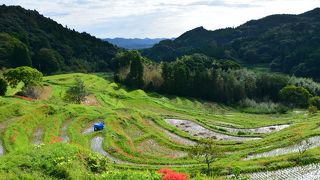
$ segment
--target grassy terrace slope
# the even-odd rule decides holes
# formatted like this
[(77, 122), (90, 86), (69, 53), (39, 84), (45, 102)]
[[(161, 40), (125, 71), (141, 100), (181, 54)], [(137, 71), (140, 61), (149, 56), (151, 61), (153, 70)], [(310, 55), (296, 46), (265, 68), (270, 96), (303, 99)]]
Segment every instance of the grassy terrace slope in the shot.
[[(86, 74), (67, 74), (45, 77), (44, 85), (51, 90), (47, 99), (30, 101), (9, 96), (0, 98), (0, 138), (4, 156), (0, 158), (0, 172), (19, 172), (19, 168), (27, 172), (30, 167), (25, 164), (14, 166), (24, 153), (30, 154), (40, 152), (53, 152), (42, 155), (33, 156), (48, 162), (53, 157), (85, 154), (91, 154), (100, 158), (93, 151), (105, 155), (107, 167), (118, 169), (128, 168), (134, 170), (157, 170), (163, 167), (168, 167), (191, 174), (203, 166), (187, 156), (187, 152), (191, 145), (195, 143), (202, 134), (194, 135), (185, 131), (179, 126), (175, 127), (167, 123), (166, 119), (179, 119), (192, 121), (212, 132), (230, 137), (255, 138), (259, 140), (247, 141), (219, 140), (219, 145), (224, 149), (225, 155), (212, 166), (220, 168), (219, 174), (222, 176), (230, 174), (234, 167), (241, 167), (242, 172), (250, 172), (268, 170), (301, 165), (320, 161), (320, 148), (316, 146), (303, 154), (293, 153), (276, 156), (245, 160), (248, 156), (292, 145), (298, 144), (304, 139), (320, 135), (319, 126), (320, 115), (310, 117), (302, 111), (291, 112), (285, 115), (257, 115), (241, 113), (233, 109), (212, 103), (176, 97), (167, 97), (156, 94), (152, 94), (139, 90), (129, 91), (112, 82), (110, 76), (105, 74), (90, 75)], [(75, 76), (81, 78), (91, 94), (90, 98), (81, 105), (68, 104), (63, 101), (65, 90), (74, 83)], [(282, 130), (269, 133), (255, 133), (243, 128), (255, 128), (281, 124), (286, 124), (291, 126)], [(101, 132), (91, 132), (87, 130), (93, 122), (104, 121), (107, 128)], [(39, 165), (39, 169), (33, 169), (32, 174), (44, 178), (51, 175), (44, 173), (44, 169), (49, 167)], [(86, 169), (80, 161), (78, 166), (69, 172), (70, 177), (78, 177), (82, 173), (71, 173), (77, 170)], [(81, 155), (83, 162), (88, 163), (86, 155)], [(88, 173), (97, 173), (91, 168)], [(62, 140), (65, 142), (59, 143), (54, 143)], [(71, 158), (67, 162), (76, 160)]]

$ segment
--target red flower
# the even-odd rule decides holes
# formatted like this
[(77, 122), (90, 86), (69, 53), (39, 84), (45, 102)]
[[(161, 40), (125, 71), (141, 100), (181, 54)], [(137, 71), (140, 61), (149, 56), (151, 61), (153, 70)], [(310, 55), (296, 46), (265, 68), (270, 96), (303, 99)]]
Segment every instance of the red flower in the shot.
[(50, 142), (50, 144), (59, 143), (57, 142), (62, 142), (63, 140), (63, 138), (55, 136), (53, 137), (51, 137)]
[(187, 175), (183, 173), (178, 173), (174, 171), (173, 171), (170, 169), (160, 169), (158, 172), (161, 174), (162, 178), (162, 180), (187, 180)]

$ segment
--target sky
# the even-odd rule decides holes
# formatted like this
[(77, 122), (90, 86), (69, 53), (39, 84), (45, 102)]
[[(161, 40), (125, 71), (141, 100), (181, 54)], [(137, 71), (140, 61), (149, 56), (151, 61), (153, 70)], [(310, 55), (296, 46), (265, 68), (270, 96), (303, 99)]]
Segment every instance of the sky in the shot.
[(169, 38), (176, 37), (189, 30), (202, 26), (207, 29), (212, 30), (228, 27), (236, 27), (252, 19), (258, 19), (273, 14), (299, 14), (313, 9), (320, 6), (320, 0), (1, 0), (0, 3), (8, 5), (19, 5), (27, 9), (36, 10), (45, 16), (50, 18), (63, 25), (81, 32), (87, 32), (99, 38), (112, 38), (116, 37), (133, 38)]

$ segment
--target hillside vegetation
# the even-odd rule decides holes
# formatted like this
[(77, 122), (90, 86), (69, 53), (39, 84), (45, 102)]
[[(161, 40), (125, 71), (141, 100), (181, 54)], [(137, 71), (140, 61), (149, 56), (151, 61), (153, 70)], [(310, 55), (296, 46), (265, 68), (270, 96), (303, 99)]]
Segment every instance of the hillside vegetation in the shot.
[(94, 72), (95, 71), (106, 71), (112, 69), (111, 60), (120, 49), (113, 45), (96, 38), (86, 33), (80, 33), (65, 27), (48, 18), (41, 15), (36, 11), (28, 10), (18, 6), (12, 6), (0, 5), (0, 67), (16, 67), (24, 65), (36, 67), (44, 73), (48, 73), (68, 71)]
[[(201, 139), (208, 136), (216, 138), (217, 145), (223, 153), (211, 166), (215, 176), (225, 176), (239, 170), (243, 173), (276, 169), (319, 162), (319, 145), (307, 146), (303, 152), (289, 151), (281, 155), (271, 155), (266, 158), (251, 159), (250, 156), (275, 149), (298, 144), (304, 139), (319, 137), (319, 115), (308, 116), (304, 111), (289, 112), (288, 114), (258, 115), (245, 113), (213, 103), (178, 97), (168, 97), (153, 93), (147, 93), (141, 90), (130, 91), (111, 81), (113, 76), (102, 74), (91, 75), (85, 74), (66, 74), (44, 77), (43, 86), (51, 91), (46, 91), (47, 96), (38, 100), (23, 99), (10, 96), (17, 90), (9, 89), (6, 97), (0, 97), (0, 122), (1, 142), (4, 156), (0, 158), (0, 178), (27, 178), (36, 177), (40, 179), (55, 178), (80, 178), (139, 179), (144, 178), (159, 179), (156, 170), (168, 168), (187, 173), (189, 177), (197, 177), (205, 179), (212, 179), (203, 174), (206, 165), (192, 159), (188, 155), (190, 148)], [(65, 101), (64, 97), (67, 90), (75, 84), (77, 78), (83, 81), (85, 86), (89, 93), (87, 99), (80, 104), (72, 104)], [(101, 132), (92, 132), (92, 123), (103, 121), (107, 127)], [(173, 119), (179, 119), (186, 124), (170, 124), (180, 122)], [(200, 129), (183, 129), (200, 126)], [(276, 125), (285, 125), (280, 130)]]
[(207, 30), (201, 27), (191, 30), (183, 34), (174, 40), (164, 40), (149, 49), (142, 50), (142, 55), (158, 61), (173, 61), (178, 57), (185, 55), (190, 55), (196, 53), (201, 53), (219, 59), (232, 59), (248, 65), (266, 64), (274, 71), (278, 71), (299, 76), (306, 76), (320, 79), (319, 67), (320, 50), (320, 9), (318, 8), (311, 11), (298, 15), (273, 15), (257, 20), (253, 20), (235, 28), (231, 28), (221, 29), (213, 31)]

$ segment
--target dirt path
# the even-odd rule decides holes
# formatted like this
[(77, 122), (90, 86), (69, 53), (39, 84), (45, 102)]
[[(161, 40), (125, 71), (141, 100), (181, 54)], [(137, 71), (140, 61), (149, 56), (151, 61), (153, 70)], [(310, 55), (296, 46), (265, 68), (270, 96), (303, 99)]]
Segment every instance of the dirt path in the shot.
[(99, 136), (96, 137), (95, 137), (91, 140), (91, 144), (90, 146), (91, 150), (100, 154), (106, 157), (113, 162), (119, 164), (129, 164), (131, 163), (127, 162), (121, 160), (114, 157), (103, 149), (103, 138)]
[(38, 98), (36, 99), (43, 100), (48, 100), (50, 97), (52, 93), (52, 87), (46, 86), (44, 86), (41, 90), (41, 92)]
[(320, 147), (320, 136), (317, 136), (309, 138), (306, 140), (304, 140), (298, 144), (295, 145), (282, 148), (275, 149), (270, 151), (258, 154), (251, 155), (246, 158), (245, 160), (250, 160), (250, 159), (266, 157), (271, 157), (276, 156), (283, 155), (291, 153), (295, 153), (309, 149), (315, 148), (316, 147)]
[(262, 134), (274, 132), (277, 132), (289, 127), (291, 126), (289, 124), (285, 124), (283, 125), (275, 125), (262, 127), (256, 128), (249, 128), (245, 129), (239, 128), (233, 128), (217, 126), (217, 128), (220, 128), (232, 133), (244, 132), (247, 133), (257, 133)]
[(320, 164), (312, 164), (305, 166), (295, 167), (284, 169), (274, 171), (260, 172), (249, 174), (247, 175), (250, 179), (255, 180), (304, 180), (319, 180), (320, 178)]
[(252, 137), (244, 137), (232, 136), (216, 132), (209, 130), (205, 128), (198, 124), (188, 120), (170, 119), (165, 119), (166, 122), (190, 134), (194, 136), (197, 136), (203, 138), (210, 138), (220, 140), (239, 141), (258, 140), (262, 138)]
[(168, 137), (171, 140), (178, 143), (179, 144), (189, 145), (191, 146), (196, 144), (197, 143), (193, 141), (186, 138), (184, 138), (173, 133), (169, 131), (158, 125), (151, 120), (148, 120), (147, 122), (154, 127), (160, 131), (164, 132)]
[(34, 132), (33, 137), (33, 144), (38, 145), (40, 145), (42, 142), (42, 138), (44, 133), (44, 129), (40, 128), (41, 129), (38, 129)]
[(90, 96), (86, 96), (84, 101), (82, 103), (83, 105), (92, 106), (96, 106), (100, 105), (95, 95), (88, 95)]

